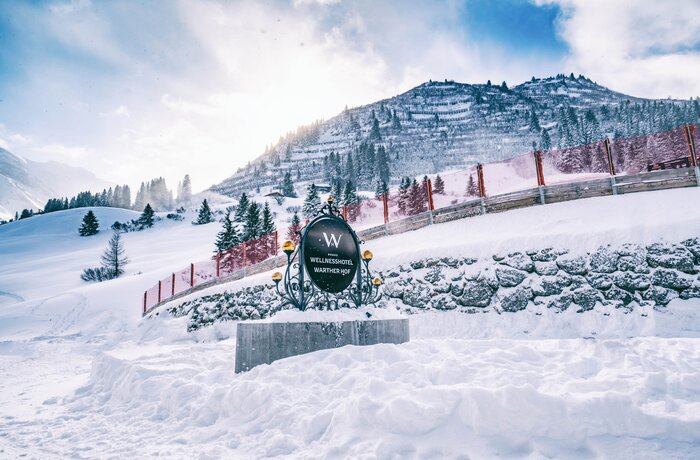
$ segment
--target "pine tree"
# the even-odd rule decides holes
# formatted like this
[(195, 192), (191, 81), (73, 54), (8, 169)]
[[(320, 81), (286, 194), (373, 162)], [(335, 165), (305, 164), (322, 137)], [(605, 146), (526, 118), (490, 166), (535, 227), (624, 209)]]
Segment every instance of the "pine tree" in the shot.
[(339, 200), (342, 196), (343, 190), (343, 185), (340, 179), (339, 178), (335, 178), (332, 183), (332, 196), (338, 198)]
[(130, 209), (131, 207), (131, 193), (130, 188), (128, 185), (124, 185), (122, 189), (121, 207), (126, 209)]
[(357, 182), (357, 175), (356, 170), (354, 164), (353, 157), (352, 153), (348, 153), (347, 158), (346, 165), (346, 169), (345, 180), (355, 183)]
[(146, 186), (144, 182), (142, 182), (140, 187), (136, 195), (134, 206), (135, 209), (139, 209), (143, 208), (148, 201), (147, 197), (146, 196)]
[(93, 211), (89, 210), (84, 217), (81, 225), (78, 232), (80, 236), (89, 236), (97, 234), (99, 231), (99, 223)]
[(416, 181), (414, 178), (409, 189), (409, 195), (407, 211), (410, 215), (414, 215), (424, 211), (426, 211), (426, 198), (423, 186)]
[(469, 177), (466, 192), (468, 196), (477, 196), (478, 192), (477, 187), (472, 174), (470, 174)]
[(345, 186), (342, 203), (346, 208), (349, 222), (354, 222), (359, 215), (360, 209), (359, 205), (359, 200), (354, 186), (352, 182), (348, 181)]
[(230, 212), (227, 212), (223, 221), (223, 228), (218, 234), (215, 242), (216, 252), (224, 252), (238, 245), (241, 241), (235, 226), (230, 217)]
[(381, 135), (379, 127), (379, 123), (375, 116), (374, 118), (373, 116), (372, 122), (372, 126), (369, 135), (369, 140), (375, 142), (381, 142)]
[(543, 129), (541, 130), (540, 141), (540, 146), (542, 150), (547, 151), (551, 149), (552, 148), (552, 144), (550, 136), (547, 129)]
[(375, 196), (377, 199), (381, 199), (384, 194), (390, 192), (386, 183), (382, 181), (377, 181), (377, 186), (375, 190)]
[(287, 233), (287, 238), (295, 242), (295, 244), (298, 244), (300, 237), (301, 228), (301, 224), (300, 219), (297, 212), (294, 212), (293, 217), (292, 215), (290, 226)]
[(186, 204), (190, 202), (192, 197), (192, 193), (191, 180), (189, 174), (186, 174), (182, 182), (182, 190), (178, 197), (178, 201)]
[(259, 205), (254, 201), (249, 204), (243, 231), (243, 240), (248, 241), (253, 240), (261, 236), (261, 229), (260, 212)]
[(198, 216), (195, 224), (199, 225), (206, 224), (213, 222), (214, 218), (211, 210), (206, 199), (204, 199), (199, 210)]
[(119, 232), (114, 232), (108, 243), (107, 249), (106, 249), (101, 258), (101, 264), (103, 268), (111, 278), (115, 278), (124, 273), (124, 268), (129, 261), (125, 255), (125, 251)]
[(377, 149), (376, 160), (376, 170), (380, 181), (385, 183), (389, 183), (390, 179), (390, 173), (388, 161), (388, 156), (386, 153), (384, 146), (380, 145)]
[(407, 214), (409, 207), (409, 191), (411, 184), (409, 177), (403, 177), (401, 183), (399, 187), (399, 195), (398, 206), (400, 214)]
[(536, 133), (538, 133), (541, 131), (541, 127), (539, 121), (539, 120), (534, 109), (533, 108), (530, 112), (530, 117), (529, 126), (530, 130)]
[(302, 210), (303, 216), (307, 219), (311, 219), (317, 215), (322, 207), (318, 191), (315, 185), (313, 183), (308, 186), (307, 195), (303, 204)]
[(393, 110), (392, 119), (392, 123), (391, 125), (393, 129), (397, 130), (401, 130), (402, 126), (401, 125), (400, 120), (397, 115), (396, 110)]
[(444, 181), (439, 174), (438, 176), (437, 174), (435, 181), (434, 188), (433, 186), (433, 191), (435, 194), (439, 194), (444, 195), (445, 193), (445, 185)]
[(154, 221), (154, 213), (153, 209), (149, 203), (147, 203), (142, 213), (137, 221), (141, 228), (152, 228)]
[(296, 198), (297, 196), (292, 179), (290, 171), (287, 171), (284, 176), (282, 188), (282, 193), (285, 197)]
[(276, 230), (276, 226), (274, 222), (273, 216), (268, 203), (266, 201), (263, 208), (262, 217), (261, 231), (261, 235), (269, 235), (273, 234)]
[(245, 192), (241, 194), (237, 208), (235, 214), (234, 221), (241, 224), (245, 222), (245, 220), (250, 202), (248, 197)]

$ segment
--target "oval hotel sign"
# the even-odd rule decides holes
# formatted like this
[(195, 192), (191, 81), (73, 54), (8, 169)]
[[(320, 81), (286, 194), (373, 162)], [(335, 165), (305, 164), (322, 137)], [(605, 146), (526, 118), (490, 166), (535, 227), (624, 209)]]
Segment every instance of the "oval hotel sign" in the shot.
[(324, 291), (331, 293), (339, 293), (348, 287), (354, 280), (359, 264), (359, 252), (358, 243), (353, 233), (347, 224), (341, 220), (330, 217), (325, 217), (312, 222), (307, 230), (302, 246), (302, 251), (307, 272), (314, 284)]

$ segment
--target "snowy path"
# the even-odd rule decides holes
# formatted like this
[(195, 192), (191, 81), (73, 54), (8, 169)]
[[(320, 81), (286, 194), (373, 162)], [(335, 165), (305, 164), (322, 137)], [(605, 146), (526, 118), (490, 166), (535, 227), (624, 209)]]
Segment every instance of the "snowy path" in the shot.
[[(647, 458), (697, 458), (700, 454), (700, 339), (639, 338), (622, 340), (551, 339), (547, 340), (447, 340), (419, 339), (401, 346), (347, 347), (283, 360), (238, 376), (233, 374), (233, 341), (159, 346), (128, 345), (97, 355), (89, 381), (73, 394), (49, 400), (61, 405), (42, 404), (35, 417), (28, 413), (2, 418), (0, 443), (6, 448), (0, 455), (24, 453), (37, 457), (120, 458), (159, 455), (169, 458), (381, 458), (580, 457), (617, 458), (635, 454)], [(38, 378), (44, 362), (24, 363)], [(69, 344), (58, 345), (62, 357), (70, 358)]]

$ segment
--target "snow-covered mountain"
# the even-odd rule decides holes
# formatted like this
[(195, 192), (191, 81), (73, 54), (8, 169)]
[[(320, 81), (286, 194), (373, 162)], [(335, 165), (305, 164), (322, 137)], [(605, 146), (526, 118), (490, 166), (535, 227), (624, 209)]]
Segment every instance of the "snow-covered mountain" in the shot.
[[(685, 123), (700, 121), (700, 103), (696, 100), (647, 100), (618, 93), (597, 84), (584, 76), (562, 75), (540, 79), (533, 79), (512, 88), (502, 85), (430, 81), (397, 96), (360, 107), (345, 110), (330, 120), (299, 128), (296, 133), (288, 135), (250, 164), (210, 190), (234, 196), (244, 191), (267, 186), (280, 187), (285, 174), (289, 172), (293, 180), (324, 182), (352, 180), (363, 189), (374, 190), (382, 168), (377, 152), (380, 146), (384, 147), (391, 179), (395, 183), (403, 176), (430, 174), (475, 163), (506, 159), (530, 151), (534, 142), (542, 149), (573, 146), (592, 142), (606, 136), (632, 136), (671, 129)], [(352, 168), (348, 168), (348, 154), (352, 154)]]
[(110, 186), (111, 184), (98, 178), (92, 173), (82, 168), (69, 166), (55, 161), (39, 162), (24, 159), (0, 147), (0, 220), (14, 217), (15, 212), (20, 212), (24, 209), (38, 209), (43, 208), (49, 198), (55, 198), (75, 195), (79, 192), (87, 190), (97, 191)]

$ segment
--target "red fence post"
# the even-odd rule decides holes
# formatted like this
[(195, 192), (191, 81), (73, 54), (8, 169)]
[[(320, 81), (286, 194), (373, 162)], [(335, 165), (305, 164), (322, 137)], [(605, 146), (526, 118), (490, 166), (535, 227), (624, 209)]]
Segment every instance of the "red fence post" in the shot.
[(694, 137), (694, 125), (686, 125), (685, 129), (687, 140), (688, 147), (691, 160), (691, 167), (695, 168), (698, 166), (697, 161), (697, 155)]
[(145, 314), (147, 310), (147, 291), (144, 291), (143, 309), (143, 313)]
[(216, 264), (216, 275), (218, 279), (220, 276), (220, 266), (221, 252), (217, 252)]
[(611, 176), (615, 176), (616, 172), (613, 160), (612, 153), (612, 152), (609, 139), (606, 137), (604, 140), (604, 142), (609, 169), (609, 172)]
[(384, 215), (384, 222), (386, 225), (389, 221), (388, 199), (388, 192), (383, 193), (383, 200), (382, 198), (383, 203)]
[(536, 166), (536, 172), (537, 176), (538, 186), (544, 186), (545, 182), (543, 172), (541, 155), (541, 151), (535, 151), (534, 154)]
[(192, 289), (194, 286), (194, 263), (191, 263), (190, 283)]
[(427, 188), (429, 211), (434, 211), (434, 204), (433, 197), (432, 184), (431, 179), (427, 179)]
[(242, 246), (243, 262), (243, 266), (244, 268), (247, 264), (246, 255), (246, 246), (247, 242), (248, 241), (244, 242)]
[(348, 217), (348, 212), (347, 205), (343, 205), (342, 210), (342, 214), (345, 220), (347, 221)]
[(276, 229), (274, 236), (275, 234), (275, 256), (279, 255), (279, 243), (278, 232)]
[(479, 196), (483, 198), (486, 196), (485, 184), (484, 183), (483, 164), (479, 163), (478, 165), (477, 163), (477, 168), (478, 188)]
[(159, 280), (158, 285), (158, 303), (162, 302), (161, 301), (162, 283), (163, 282)]
[(175, 283), (176, 277), (174, 272), (172, 275), (171, 292), (171, 297), (174, 297), (175, 293)]

